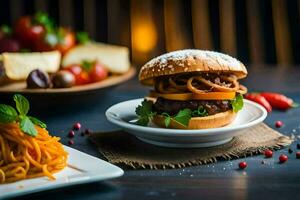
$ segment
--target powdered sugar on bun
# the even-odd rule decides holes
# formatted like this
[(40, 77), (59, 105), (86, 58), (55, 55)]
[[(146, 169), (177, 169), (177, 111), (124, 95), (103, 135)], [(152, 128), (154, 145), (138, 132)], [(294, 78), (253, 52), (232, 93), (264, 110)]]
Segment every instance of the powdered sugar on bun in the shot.
[(193, 49), (186, 49), (167, 53), (153, 59), (146, 63), (141, 69), (139, 75), (139, 79), (142, 84), (149, 85), (153, 85), (153, 79), (160, 76), (177, 74), (181, 73), (190, 72), (199, 72), (222, 73), (231, 73), (236, 75), (240, 79), (246, 77), (247, 71), (244, 65), (238, 60), (228, 55), (221, 53), (210, 51), (201, 50)]

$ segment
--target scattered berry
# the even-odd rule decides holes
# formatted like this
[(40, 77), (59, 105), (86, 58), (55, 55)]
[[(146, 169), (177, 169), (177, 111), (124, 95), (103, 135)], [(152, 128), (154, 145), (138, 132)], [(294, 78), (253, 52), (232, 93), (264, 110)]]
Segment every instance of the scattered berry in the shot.
[(247, 167), (247, 163), (244, 161), (239, 163), (239, 168), (241, 169), (245, 169)]
[(69, 140), (68, 143), (69, 145), (73, 145), (74, 143), (74, 141), (73, 140)]
[(296, 152), (296, 158), (299, 159), (300, 159), (300, 152)]
[(282, 163), (286, 162), (288, 160), (288, 156), (287, 156), (283, 154), (281, 154), (279, 158), (279, 162)]
[(289, 155), (290, 154), (294, 152), (293, 151), (290, 147), (288, 150)]
[(275, 127), (278, 128), (282, 127), (283, 123), (282, 121), (276, 121), (275, 123)]
[(273, 155), (273, 151), (269, 150), (265, 150), (264, 153), (265, 157), (267, 158), (271, 158)]
[(78, 122), (73, 125), (74, 130), (80, 130), (81, 126), (82, 125)]
[(70, 130), (68, 134), (68, 135), (69, 138), (73, 138), (75, 136), (75, 132), (72, 130)]
[(300, 149), (300, 144), (298, 143), (297, 145), (297, 149)]

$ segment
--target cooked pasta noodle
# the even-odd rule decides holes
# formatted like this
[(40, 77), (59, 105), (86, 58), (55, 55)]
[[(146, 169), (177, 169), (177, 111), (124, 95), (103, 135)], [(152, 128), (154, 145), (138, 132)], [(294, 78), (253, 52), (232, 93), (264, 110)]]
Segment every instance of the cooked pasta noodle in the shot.
[(49, 179), (54, 180), (55, 178), (53, 174), (65, 168), (67, 164), (67, 158), (68, 154), (64, 151), (62, 144), (58, 142), (60, 138), (50, 136), (47, 130), (35, 125), (35, 127), (38, 132), (37, 136), (33, 137), (22, 132), (19, 127), (18, 123), (0, 124), (0, 183), (7, 183), (29, 178), (33, 178), (43, 176), (49, 177)]

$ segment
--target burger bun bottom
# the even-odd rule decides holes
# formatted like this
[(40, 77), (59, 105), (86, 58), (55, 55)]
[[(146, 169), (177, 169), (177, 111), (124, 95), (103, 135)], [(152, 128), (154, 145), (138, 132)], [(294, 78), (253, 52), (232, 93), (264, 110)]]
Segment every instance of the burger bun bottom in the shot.
[[(223, 112), (208, 116), (204, 117), (192, 117), (189, 122), (188, 126), (184, 126), (184, 125), (172, 119), (171, 120), (169, 125), (168, 128), (175, 129), (205, 129), (222, 127), (232, 123), (236, 116), (236, 113), (231, 110), (229, 111)], [(165, 116), (159, 115), (157, 115), (153, 117), (152, 122), (158, 126), (161, 127), (165, 128)]]

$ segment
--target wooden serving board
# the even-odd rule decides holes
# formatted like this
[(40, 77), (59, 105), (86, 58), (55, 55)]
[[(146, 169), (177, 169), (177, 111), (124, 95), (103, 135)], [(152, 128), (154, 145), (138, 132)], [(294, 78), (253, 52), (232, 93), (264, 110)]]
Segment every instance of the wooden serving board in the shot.
[(76, 93), (82, 93), (90, 91), (98, 90), (102, 89), (122, 83), (128, 80), (134, 76), (136, 72), (135, 68), (131, 67), (126, 73), (118, 75), (112, 75), (110, 76), (106, 79), (100, 82), (92, 83), (85, 85), (78, 86), (74, 86), (70, 88), (60, 88), (38, 89), (30, 89), (26, 88), (26, 82), (19, 82), (11, 83), (1, 86), (0, 87), (0, 94), (16, 93), (29, 94), (55, 94)]

